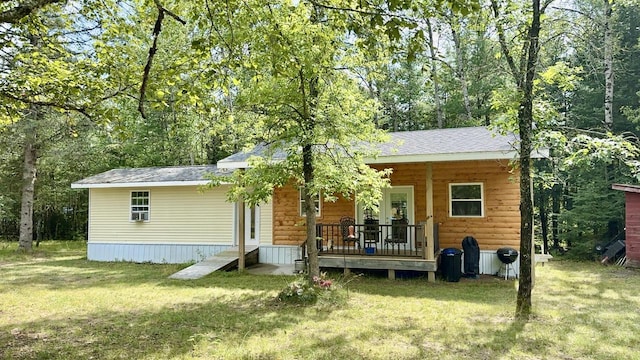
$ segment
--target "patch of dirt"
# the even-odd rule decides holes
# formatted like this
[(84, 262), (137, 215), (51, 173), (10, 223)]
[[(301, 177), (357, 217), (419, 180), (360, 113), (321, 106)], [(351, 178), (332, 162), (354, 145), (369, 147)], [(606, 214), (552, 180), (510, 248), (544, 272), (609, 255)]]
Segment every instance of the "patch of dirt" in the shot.
[(37, 341), (39, 340), (44, 341), (48, 341), (48, 335), (45, 333), (30, 332), (24, 331), (18, 328), (11, 329), (11, 334), (16, 341), (22, 342)]
[(514, 320), (514, 318), (510, 316), (496, 316), (492, 317), (488, 316), (475, 316), (470, 318), (471, 321), (473, 321), (481, 323), (487, 323), (495, 325), (512, 323)]

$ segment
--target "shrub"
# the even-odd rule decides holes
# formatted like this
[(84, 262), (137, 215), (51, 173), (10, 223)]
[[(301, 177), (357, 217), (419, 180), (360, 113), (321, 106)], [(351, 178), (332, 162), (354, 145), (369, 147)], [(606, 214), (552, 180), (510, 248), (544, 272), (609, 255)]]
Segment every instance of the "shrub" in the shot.
[(327, 278), (327, 273), (321, 273), (321, 275), (315, 277), (311, 280), (306, 276), (303, 275), (298, 277), (292, 282), (287, 285), (277, 296), (277, 300), (284, 303), (295, 304), (316, 304), (320, 298), (332, 299), (338, 297), (337, 292), (338, 288), (336, 285), (334, 280)]

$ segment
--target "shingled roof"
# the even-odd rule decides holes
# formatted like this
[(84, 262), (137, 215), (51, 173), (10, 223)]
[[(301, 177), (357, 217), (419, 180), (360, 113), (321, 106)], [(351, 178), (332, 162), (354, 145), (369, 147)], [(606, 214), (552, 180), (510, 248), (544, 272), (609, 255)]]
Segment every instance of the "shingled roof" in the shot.
[[(441, 129), (390, 133), (390, 141), (386, 143), (377, 145), (380, 155), (374, 159), (369, 159), (365, 162), (372, 164), (377, 163), (429, 162), (472, 160), (505, 159), (514, 159), (517, 155), (518, 137), (512, 133), (504, 135), (493, 132), (486, 127), (468, 127), (462, 128)], [(259, 145), (250, 151), (237, 153), (218, 162), (219, 168), (247, 168), (249, 158), (253, 156), (265, 156), (266, 145)], [(285, 156), (283, 152), (277, 152), (270, 159), (275, 160), (282, 160)], [(535, 157), (548, 156), (547, 151), (543, 150), (531, 155)]]
[(128, 187), (135, 186), (144, 186), (148, 187), (165, 186), (182, 186), (203, 185), (209, 183), (209, 175), (224, 176), (231, 173), (225, 170), (220, 170), (214, 165), (201, 165), (199, 166), (150, 167), (146, 168), (124, 168), (111, 170), (80, 180), (71, 184), (72, 188)]
[(485, 127), (468, 127), (464, 128), (439, 129), (390, 133), (391, 138), (390, 142), (379, 145), (380, 154), (378, 158), (384, 162), (389, 162), (389, 157), (398, 158), (429, 157), (430, 161), (463, 160), (505, 158), (510, 158), (515, 155), (517, 147), (518, 137), (511, 133), (507, 135), (496, 134)]
[[(502, 135), (494, 133), (485, 127), (469, 127), (463, 128), (441, 129), (390, 133), (390, 142), (377, 145), (380, 155), (373, 159), (368, 159), (366, 163), (394, 163), (505, 159), (514, 159), (517, 155), (516, 147), (519, 138), (513, 134)], [(219, 161), (218, 166), (212, 165), (115, 169), (72, 183), (72, 188), (89, 188), (138, 187), (203, 185), (209, 182), (208, 173), (220, 176), (229, 175), (233, 169), (248, 167), (248, 159), (253, 156), (266, 156), (268, 149), (266, 145), (261, 144), (246, 152), (239, 152)], [(286, 155), (283, 151), (277, 150), (269, 157), (273, 160), (283, 160)], [(534, 157), (548, 156), (548, 151), (543, 149), (531, 155)]]

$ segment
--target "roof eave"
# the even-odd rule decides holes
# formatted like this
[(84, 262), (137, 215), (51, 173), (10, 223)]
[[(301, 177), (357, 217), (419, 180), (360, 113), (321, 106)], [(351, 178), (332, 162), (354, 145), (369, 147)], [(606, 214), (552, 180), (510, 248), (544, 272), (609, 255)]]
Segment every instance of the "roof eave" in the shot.
[(457, 161), (480, 160), (514, 159), (518, 153), (514, 151), (496, 151), (494, 152), (478, 152), (460, 153), (438, 154), (399, 155), (381, 156), (374, 158), (365, 159), (365, 163), (370, 164), (406, 163), (423, 162), (436, 162)]
[(220, 169), (229, 170), (241, 169), (245, 169), (250, 167), (248, 163), (248, 161), (230, 161), (226, 162), (219, 162), (215, 165)]
[[(456, 161), (481, 160), (516, 159), (518, 154), (514, 149), (510, 151), (495, 151), (475, 152), (459, 153), (437, 154), (396, 155), (382, 155), (375, 158), (368, 158), (364, 160), (366, 164), (408, 163), (419, 162), (435, 162)], [(248, 161), (230, 161), (228, 162), (218, 162), (217, 165), (219, 169), (245, 169), (250, 167)], [(539, 149), (532, 152), (531, 158), (549, 158), (549, 149)]]
[(186, 186), (198, 186), (207, 185), (211, 180), (199, 180), (197, 181), (172, 181), (150, 182), (133, 182), (111, 183), (72, 183), (70, 188), (77, 189), (108, 188), (130, 188), (135, 187), (139, 188), (143, 187), (147, 188), (154, 187), (163, 187)]
[(612, 189), (616, 190), (620, 190), (626, 192), (636, 193), (640, 193), (640, 187), (639, 185), (619, 184), (612, 184)]

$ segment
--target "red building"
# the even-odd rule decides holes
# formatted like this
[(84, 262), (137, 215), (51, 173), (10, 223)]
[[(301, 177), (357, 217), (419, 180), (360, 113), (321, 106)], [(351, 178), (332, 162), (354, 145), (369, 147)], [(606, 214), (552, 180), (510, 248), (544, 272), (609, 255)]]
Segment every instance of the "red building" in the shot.
[(626, 228), (626, 255), (627, 259), (626, 266), (631, 267), (640, 267), (640, 185), (614, 184), (611, 187), (616, 190), (620, 190), (625, 192), (626, 210), (625, 224)]

